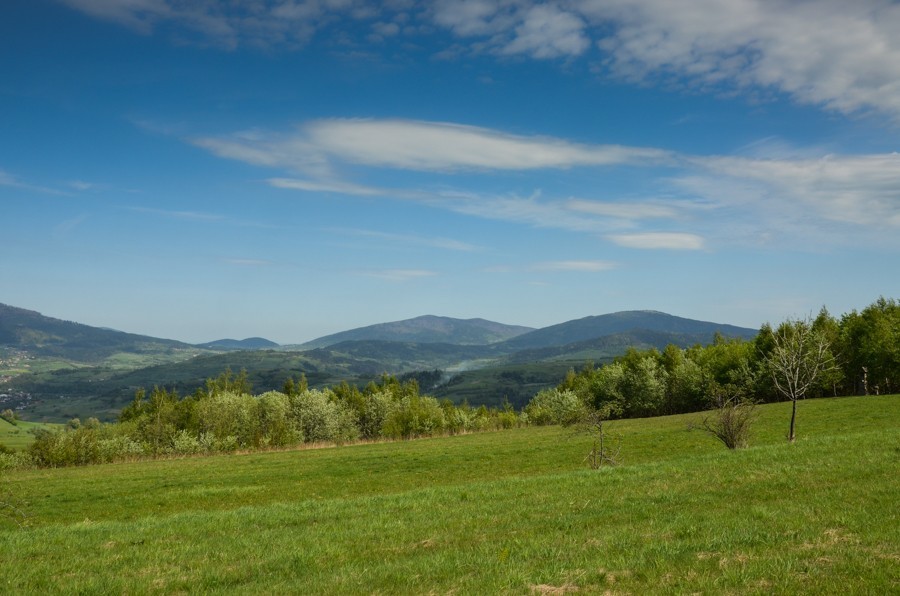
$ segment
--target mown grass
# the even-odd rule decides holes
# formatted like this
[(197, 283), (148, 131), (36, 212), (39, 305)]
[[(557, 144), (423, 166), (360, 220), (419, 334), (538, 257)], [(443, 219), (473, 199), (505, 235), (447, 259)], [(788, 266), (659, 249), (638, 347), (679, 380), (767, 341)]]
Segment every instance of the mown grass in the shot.
[(8, 488), (29, 506), (30, 528), (0, 532), (0, 558), (5, 572), (0, 581), (6, 592), (127, 592), (522, 593), (574, 589), (590, 592), (645, 593), (891, 593), (900, 590), (900, 505), (900, 399), (894, 397), (809, 400), (800, 405), (797, 444), (786, 444), (787, 404), (762, 407), (752, 448), (730, 453), (701, 431), (687, 429), (700, 415), (615, 422), (609, 430), (621, 435), (623, 465), (592, 472), (581, 462), (590, 441), (558, 428), (539, 428), (401, 443), (11, 473)]

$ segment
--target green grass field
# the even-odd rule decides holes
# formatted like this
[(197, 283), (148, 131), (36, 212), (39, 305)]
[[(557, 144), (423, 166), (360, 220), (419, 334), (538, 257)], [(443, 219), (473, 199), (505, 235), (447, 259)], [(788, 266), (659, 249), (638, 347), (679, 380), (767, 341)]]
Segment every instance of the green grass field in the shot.
[(34, 441), (35, 437), (30, 431), (34, 428), (53, 428), (59, 426), (54, 424), (50, 424), (30, 422), (20, 420), (13, 424), (4, 419), (0, 418), (0, 444), (14, 450), (22, 450), (26, 448)]
[(883, 594), (900, 592), (900, 396), (808, 400), (799, 405), (797, 443), (785, 443), (790, 404), (762, 406), (750, 449), (730, 453), (702, 431), (688, 429), (700, 414), (612, 422), (608, 429), (622, 438), (621, 466), (592, 471), (582, 462), (591, 440), (560, 428), (532, 428), (418, 441), (7, 473), (4, 491), (29, 512), (28, 528), (0, 530), (1, 590), (6, 593), (171, 593), (175, 592), (300, 593), (594, 593)]

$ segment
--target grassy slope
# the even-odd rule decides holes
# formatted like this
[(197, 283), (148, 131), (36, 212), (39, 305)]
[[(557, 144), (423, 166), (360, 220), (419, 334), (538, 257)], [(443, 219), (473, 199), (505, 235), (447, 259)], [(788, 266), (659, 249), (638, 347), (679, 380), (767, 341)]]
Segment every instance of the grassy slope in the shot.
[(800, 404), (796, 445), (783, 442), (790, 407), (782, 403), (762, 408), (752, 449), (729, 453), (703, 433), (686, 429), (698, 415), (615, 422), (610, 429), (622, 436), (624, 466), (595, 472), (581, 464), (589, 440), (552, 427), (412, 442), (14, 473), (9, 488), (29, 504), (32, 529), (0, 533), (0, 560), (7, 571), (0, 580), (8, 592), (136, 591), (399, 592), (525, 593), (569, 586), (595, 592), (888, 593), (900, 590), (900, 523), (897, 496), (900, 491), (900, 397), (813, 400)]
[(20, 420), (14, 425), (4, 419), (0, 418), (0, 443), (11, 449), (20, 450), (27, 448), (34, 441), (35, 437), (30, 431), (35, 428), (46, 428), (51, 429), (56, 427), (57, 425), (29, 422)]

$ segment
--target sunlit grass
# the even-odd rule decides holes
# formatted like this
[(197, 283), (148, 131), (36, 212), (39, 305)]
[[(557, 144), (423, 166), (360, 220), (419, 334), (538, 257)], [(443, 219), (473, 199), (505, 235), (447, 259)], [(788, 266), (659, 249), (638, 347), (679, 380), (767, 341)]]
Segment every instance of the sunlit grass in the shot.
[(579, 588), (586, 592), (891, 593), (899, 587), (900, 401), (897, 397), (809, 400), (800, 404), (797, 444), (786, 443), (787, 404), (762, 407), (750, 449), (730, 453), (705, 433), (687, 428), (699, 415), (614, 422), (609, 430), (621, 436), (623, 465), (591, 472), (583, 462), (589, 440), (558, 428), (537, 428), (399, 443), (12, 473), (9, 486), (29, 504), (31, 528), (0, 533), (0, 556), (7, 571), (0, 582), (10, 592), (174, 592), (178, 591), (348, 593), (525, 593)]

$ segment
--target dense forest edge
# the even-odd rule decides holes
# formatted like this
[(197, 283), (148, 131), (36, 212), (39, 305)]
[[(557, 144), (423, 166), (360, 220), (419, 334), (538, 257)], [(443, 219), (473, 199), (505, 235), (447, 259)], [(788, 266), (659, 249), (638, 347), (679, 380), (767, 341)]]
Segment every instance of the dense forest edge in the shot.
[[(227, 370), (187, 397), (161, 387), (139, 391), (114, 423), (73, 419), (61, 430), (34, 429), (35, 441), (24, 451), (0, 453), (0, 468), (53, 467), (159, 457), (290, 447), (308, 443), (340, 444), (363, 440), (405, 439), (547, 424), (575, 424), (588, 418), (632, 418), (702, 411), (711, 407), (792, 400), (791, 439), (798, 398), (893, 393), (900, 389), (900, 306), (895, 299), (880, 298), (864, 309), (835, 318), (824, 307), (815, 318), (788, 320), (775, 327), (765, 324), (753, 340), (718, 337), (711, 344), (684, 349), (671, 345), (664, 349), (632, 350), (600, 368), (588, 363), (578, 370), (571, 370), (556, 388), (539, 391), (520, 412), (508, 404), (499, 408), (473, 407), (420, 394), (416, 378), (401, 380), (386, 374), (362, 388), (345, 382), (323, 389), (310, 389), (304, 376), (287, 378), (282, 389), (254, 395), (245, 370), (237, 374)], [(5, 411), (4, 418), (15, 418), (15, 412)]]

